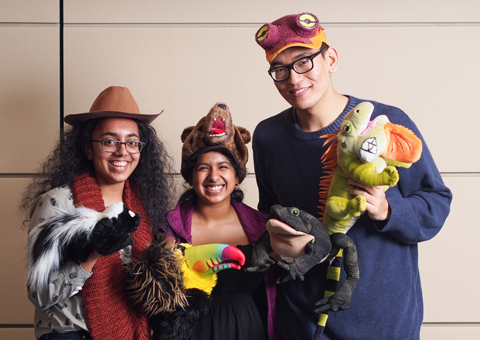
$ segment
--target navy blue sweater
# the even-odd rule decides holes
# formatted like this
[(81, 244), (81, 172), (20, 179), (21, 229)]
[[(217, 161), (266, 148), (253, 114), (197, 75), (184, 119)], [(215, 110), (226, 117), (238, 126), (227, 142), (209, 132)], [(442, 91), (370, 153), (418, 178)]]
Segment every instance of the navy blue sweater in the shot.
[[(391, 208), (391, 216), (388, 221), (374, 222), (365, 213), (348, 233), (358, 247), (361, 278), (352, 298), (352, 306), (347, 310), (330, 314), (322, 340), (387, 339), (391, 340), (418, 339), (423, 316), (423, 303), (418, 264), (418, 243), (434, 237), (440, 230), (449, 212), (452, 195), (449, 189), (445, 186), (427, 146), (416, 126), (406, 114), (398, 108), (371, 101), (375, 107), (372, 119), (379, 115), (387, 115), (392, 123), (407, 127), (423, 140), (422, 158), (408, 169), (399, 168), (400, 181), (396, 186), (387, 190), (386, 195)], [(295, 109), (291, 108), (261, 122), (254, 131), (253, 146), (256, 177), (260, 195), (258, 209), (267, 212), (272, 205), (295, 206), (319, 217), (319, 180), (322, 175), (321, 157), (326, 149), (320, 136), (335, 132), (340, 126), (344, 116), (357, 104), (364, 101), (350, 96), (347, 107), (333, 124), (317, 132), (304, 132), (295, 126), (293, 117)], [(305, 281), (290, 281), (278, 286), (277, 319), (283, 339), (312, 339), (319, 316), (313, 312), (315, 302), (323, 297), (326, 267), (321, 263), (306, 274)], [(345, 278), (342, 272), (341, 282)]]

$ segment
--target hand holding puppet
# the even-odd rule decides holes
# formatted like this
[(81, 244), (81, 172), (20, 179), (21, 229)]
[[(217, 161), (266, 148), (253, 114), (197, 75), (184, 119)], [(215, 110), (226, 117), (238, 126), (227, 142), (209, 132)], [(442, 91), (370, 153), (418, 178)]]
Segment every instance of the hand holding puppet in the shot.
[[(359, 279), (358, 260), (356, 246), (347, 235), (340, 233), (329, 234), (327, 229), (319, 219), (295, 207), (283, 207), (275, 204), (271, 209), (267, 222), (267, 232), (263, 234), (259, 241), (255, 244), (252, 257), (252, 267), (245, 270), (255, 272), (266, 270), (274, 262), (267, 254), (272, 250), (279, 254), (294, 255), (295, 257), (280, 255), (281, 261), (276, 264), (286, 271), (287, 275), (278, 279), (276, 283), (282, 283), (292, 279), (304, 280), (304, 274), (317, 264), (333, 259), (341, 248), (344, 253), (344, 267), (347, 277), (337, 292), (326, 298), (317, 301), (315, 313), (326, 313), (330, 311), (339, 311), (350, 307), (351, 297)], [(326, 318), (319, 321), (315, 337), (319, 339), (325, 326)], [(303, 248), (303, 254), (299, 254), (295, 251), (299, 247), (294, 243), (298, 240), (302, 240), (302, 245), (305, 240), (310, 240)]]
[(209, 310), (210, 295), (216, 284), (217, 279), (216, 272), (227, 269), (240, 269), (245, 262), (245, 255), (238, 248), (224, 244), (211, 244), (195, 246), (183, 243), (178, 245), (172, 238), (166, 238), (164, 233), (160, 233), (149, 247), (145, 249), (138, 260), (134, 259), (131, 264), (127, 266), (127, 288), (132, 301), (149, 316), (152, 329), (157, 340), (182, 340), (187, 339), (192, 329), (202, 320)]
[[(387, 116), (381, 115), (370, 121), (375, 106), (369, 102), (362, 102), (356, 106), (345, 116), (337, 135), (327, 136), (326, 144), (333, 141), (326, 153), (322, 157), (322, 162), (325, 166), (326, 174), (320, 181), (320, 202), (324, 205), (320, 207), (323, 217), (323, 221), (330, 234), (347, 233), (357, 220), (366, 210), (366, 201), (363, 195), (353, 196), (349, 192), (352, 187), (348, 182), (349, 178), (368, 186), (385, 186), (385, 190), (397, 184), (399, 180), (397, 166), (408, 168), (421, 157), (422, 147), (422, 142), (411, 130), (400, 125), (390, 123)], [(327, 287), (323, 299), (327, 299), (334, 294), (340, 277), (339, 268), (343, 254), (341, 250), (328, 268), (327, 279)], [(320, 323), (325, 324), (328, 316), (324, 310), (320, 316)]]
[(140, 223), (140, 215), (132, 212), (120, 202), (112, 204), (102, 212), (83, 207), (76, 207), (72, 213), (56, 208), (56, 214), (33, 228), (28, 235), (28, 251), (27, 284), (33, 287), (44, 286), (48, 285), (48, 279), (52, 272), (59, 270), (62, 264), (68, 261), (74, 261), (78, 263), (86, 262), (91, 252), (95, 250), (102, 255), (109, 255), (129, 245), (134, 244), (130, 234), (135, 231)]

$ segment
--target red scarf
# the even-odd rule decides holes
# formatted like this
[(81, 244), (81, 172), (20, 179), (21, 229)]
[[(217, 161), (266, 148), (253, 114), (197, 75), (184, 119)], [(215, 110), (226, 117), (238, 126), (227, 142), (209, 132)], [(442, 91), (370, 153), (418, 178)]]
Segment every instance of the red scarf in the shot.
[[(93, 274), (86, 282), (83, 287), (82, 292), (87, 324), (92, 337), (92, 339), (111, 340), (115, 339), (122, 340), (130, 339), (134, 340), (151, 339), (147, 316), (136, 310), (128, 298), (125, 287), (125, 274), (119, 254), (117, 252), (109, 256), (101, 256), (96, 262), (92, 270)], [(143, 249), (147, 247), (152, 240), (150, 222), (138, 191), (130, 185), (127, 179), (124, 190), (123, 201), (131, 210), (141, 215), (141, 224), (132, 235), (134, 240), (133, 257), (138, 258)], [(76, 176), (72, 183), (72, 190), (75, 204), (79, 206), (84, 206), (101, 212), (105, 210), (105, 204), (95, 176), (88, 172), (81, 175)]]

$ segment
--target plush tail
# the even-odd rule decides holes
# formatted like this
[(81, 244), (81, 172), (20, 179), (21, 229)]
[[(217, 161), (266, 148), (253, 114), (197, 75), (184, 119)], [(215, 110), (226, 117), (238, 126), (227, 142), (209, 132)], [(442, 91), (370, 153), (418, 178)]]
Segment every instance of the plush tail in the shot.
[[(334, 295), (337, 290), (338, 283), (340, 279), (341, 268), (342, 266), (343, 249), (340, 249), (335, 257), (330, 264), (327, 269), (327, 273), (326, 286), (324, 294), (324, 298), (329, 298)], [(323, 333), (328, 317), (328, 313), (321, 313), (317, 324), (317, 328), (315, 334), (315, 338), (319, 338)]]
[(318, 320), (316, 331), (314, 335), (315, 339), (319, 339), (323, 333), (325, 328), (326, 323), (328, 318), (328, 314), (326, 313), (322, 313), (323, 314), (320, 314), (319, 322)]
[(63, 262), (63, 255), (70, 243), (75, 242), (80, 244), (82, 240), (88, 241), (90, 235), (97, 222), (105, 218), (112, 218), (118, 216), (123, 210), (123, 202), (112, 204), (103, 212), (98, 212), (94, 210), (83, 207), (78, 207), (72, 212), (56, 208), (56, 212), (54, 216), (44, 221), (40, 224), (34, 227), (28, 235), (27, 242), (28, 253), (27, 274), (27, 284), (33, 287), (48, 285), (48, 279), (52, 272), (59, 270), (60, 266)]

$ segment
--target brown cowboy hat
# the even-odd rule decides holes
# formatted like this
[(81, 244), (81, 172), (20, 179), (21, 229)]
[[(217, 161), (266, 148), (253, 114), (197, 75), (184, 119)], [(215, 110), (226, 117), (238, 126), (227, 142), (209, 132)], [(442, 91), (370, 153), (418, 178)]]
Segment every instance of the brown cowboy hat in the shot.
[(66, 116), (64, 120), (67, 124), (74, 125), (91, 119), (112, 117), (115, 118), (124, 118), (137, 119), (148, 124), (150, 123), (164, 111), (157, 114), (140, 114), (139, 108), (129, 89), (125, 87), (115, 86), (111, 86), (101, 92), (92, 105), (88, 113), (71, 114)]

